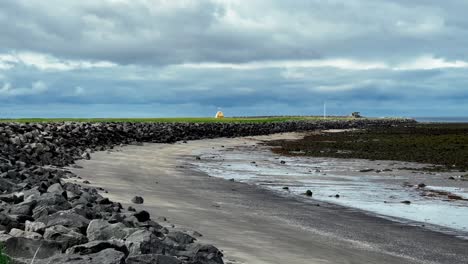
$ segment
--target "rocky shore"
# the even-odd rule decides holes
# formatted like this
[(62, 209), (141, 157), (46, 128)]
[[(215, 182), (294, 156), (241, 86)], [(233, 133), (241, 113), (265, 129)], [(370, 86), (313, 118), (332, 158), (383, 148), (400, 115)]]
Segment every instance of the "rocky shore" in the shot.
[[(101, 190), (65, 181), (77, 176), (63, 168), (78, 159), (88, 159), (93, 151), (111, 149), (116, 146), (124, 144), (137, 144), (145, 142), (172, 143), (178, 141), (222, 137), (233, 137), (321, 129), (361, 128), (371, 126), (390, 126), (414, 122), (413, 120), (393, 119), (372, 120), (358, 119), (348, 121), (312, 122), (301, 121), (291, 122), (246, 124), (228, 123), (40, 123), (31, 124), (0, 123), (0, 230), (0, 242), (3, 246), (3, 251), (16, 263), (45, 263), (189, 263), (212, 264), (223, 263), (222, 254), (215, 246), (197, 243), (195, 238), (185, 233), (168, 230), (152, 220), (148, 212), (131, 208), (123, 209), (121, 204), (113, 202), (99, 194)], [(134, 201), (143, 202), (142, 198)]]

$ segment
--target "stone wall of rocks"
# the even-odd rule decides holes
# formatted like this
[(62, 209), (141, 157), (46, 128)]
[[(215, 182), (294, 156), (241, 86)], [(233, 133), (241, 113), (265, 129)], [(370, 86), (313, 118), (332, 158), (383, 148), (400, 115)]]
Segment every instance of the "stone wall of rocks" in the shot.
[(31, 259), (35, 259), (34, 263), (168, 263), (216, 264), (223, 263), (222, 254), (216, 247), (197, 243), (195, 238), (185, 233), (168, 230), (152, 220), (146, 211), (124, 210), (121, 205), (101, 196), (96, 189), (69, 182), (64, 179), (76, 176), (62, 167), (72, 164), (77, 159), (89, 159), (92, 151), (111, 149), (118, 145), (145, 142), (172, 143), (176, 141), (221, 137), (233, 137), (319, 129), (360, 128), (371, 126), (391, 126), (404, 123), (412, 123), (414, 120), (375, 120), (358, 119), (347, 121), (325, 122), (310, 122), (302, 121), (292, 122), (247, 124), (229, 123), (42, 123), (31, 124), (0, 123), (0, 242), (4, 247), (4, 251), (18, 263), (31, 263)]

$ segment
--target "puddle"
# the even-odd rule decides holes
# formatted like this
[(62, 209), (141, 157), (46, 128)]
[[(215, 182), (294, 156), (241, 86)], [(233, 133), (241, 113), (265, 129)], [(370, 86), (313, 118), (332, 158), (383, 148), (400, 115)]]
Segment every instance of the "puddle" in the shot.
[[(414, 164), (404, 162), (382, 161), (347, 160), (328, 158), (298, 157), (280, 157), (265, 149), (259, 148), (251, 149), (212, 150), (208, 153), (199, 153), (203, 159), (193, 164), (200, 170), (212, 176), (258, 185), (293, 195), (301, 195), (307, 190), (312, 190), (314, 199), (372, 212), (379, 215), (419, 222), (423, 224), (439, 226), (466, 232), (468, 231), (468, 201), (449, 200), (443, 197), (429, 197), (420, 195), (425, 190), (413, 184), (402, 184), (405, 182), (423, 180), (431, 182), (431, 185), (426, 186), (427, 190), (443, 190), (464, 197), (468, 197), (468, 188), (442, 186), (440, 179), (446, 179), (449, 175), (434, 174), (430, 175), (423, 172), (418, 173), (396, 169)], [(378, 173), (374, 172), (364, 173), (358, 171), (369, 168), (381, 168), (389, 171)], [(410, 204), (401, 203), (409, 200)], [(287, 186), (289, 190), (282, 189)]]

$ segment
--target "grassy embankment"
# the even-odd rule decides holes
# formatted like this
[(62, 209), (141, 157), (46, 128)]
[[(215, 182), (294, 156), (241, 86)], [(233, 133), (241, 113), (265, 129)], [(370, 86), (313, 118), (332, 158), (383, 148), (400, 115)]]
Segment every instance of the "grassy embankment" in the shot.
[(324, 133), (307, 135), (304, 139), (295, 141), (278, 141), (271, 143), (276, 153), (291, 155), (299, 155), (323, 157), (352, 158), (359, 158), (375, 160), (389, 160), (408, 161), (442, 165), (442, 167), (435, 167), (431, 170), (441, 170), (454, 169), (462, 171), (468, 171), (468, 124), (415, 124), (413, 125), (404, 125), (388, 128), (372, 128), (365, 130), (351, 131), (336, 133)]
[(338, 120), (349, 120), (349, 117), (327, 117), (325, 120), (323, 117), (313, 116), (280, 116), (278, 117), (229, 117), (221, 119), (218, 119), (210, 117), (191, 117), (169, 118), (31, 118), (9, 119), (0, 119), (0, 122), (15, 122), (26, 123), (49, 122), (63, 122), (67, 121), (80, 122), (185, 122), (200, 123), (223, 122), (252, 123), (278, 122), (308, 120), (315, 121), (324, 120), (329, 121)]

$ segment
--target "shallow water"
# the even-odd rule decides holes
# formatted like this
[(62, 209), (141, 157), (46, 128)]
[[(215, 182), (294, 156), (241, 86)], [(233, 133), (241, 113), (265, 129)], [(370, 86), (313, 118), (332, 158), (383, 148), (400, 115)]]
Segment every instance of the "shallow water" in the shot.
[[(449, 175), (418, 175), (396, 169), (414, 164), (402, 162), (353, 160), (325, 158), (299, 157), (280, 157), (263, 148), (249, 148), (251, 149), (212, 150), (201, 154), (202, 160), (194, 163), (198, 169), (212, 176), (258, 185), (279, 191), (287, 195), (302, 195), (307, 190), (312, 190), (314, 199), (372, 212), (383, 216), (420, 222), (424, 225), (434, 225), (461, 231), (468, 231), (468, 201), (462, 201), (450, 200), (445, 197), (429, 197), (421, 195), (423, 191), (431, 190), (448, 191), (468, 199), (468, 189), (462, 187), (444, 186), (438, 180)], [(421, 188), (405, 186), (404, 182), (413, 180), (418, 177), (437, 184)], [(378, 168), (391, 168), (393, 172), (369, 173), (361, 173), (359, 170), (378, 165)], [(412, 201), (408, 206), (401, 201)], [(282, 190), (287, 186), (290, 190)], [(280, 160), (286, 161), (282, 165)]]

